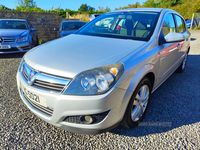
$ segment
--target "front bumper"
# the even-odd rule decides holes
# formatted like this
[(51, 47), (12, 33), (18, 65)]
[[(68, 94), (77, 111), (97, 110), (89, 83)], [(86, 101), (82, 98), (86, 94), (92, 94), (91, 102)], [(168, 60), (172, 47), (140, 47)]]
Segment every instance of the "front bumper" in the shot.
[(0, 54), (13, 53), (27, 52), (27, 51), (31, 49), (31, 47), (29, 41), (25, 42), (18, 43), (14, 42), (5, 42), (0, 44), (3, 45), (10, 45), (11, 47), (11, 49), (0, 49)]
[[(115, 87), (105, 94), (101, 95), (93, 96), (76, 96), (64, 95), (57, 93), (53, 93), (39, 89), (33, 87), (28, 85), (24, 80), (20, 71), (17, 74), (17, 83), (20, 96), (23, 101), (30, 110), (36, 115), (45, 121), (55, 126), (68, 131), (80, 133), (95, 134), (103, 132), (110, 130), (118, 125), (118, 124), (122, 119), (124, 115), (128, 101), (132, 93), (125, 90), (121, 89)], [(27, 100), (24, 96), (23, 92), (20, 86), (20, 84), (28, 90), (35, 94), (39, 95), (46, 98), (46, 106), (54, 110), (51, 116), (45, 114), (34, 107)], [(101, 122), (92, 124), (84, 124), (72, 123), (64, 121), (66, 117), (98, 114), (106, 111), (110, 111)]]

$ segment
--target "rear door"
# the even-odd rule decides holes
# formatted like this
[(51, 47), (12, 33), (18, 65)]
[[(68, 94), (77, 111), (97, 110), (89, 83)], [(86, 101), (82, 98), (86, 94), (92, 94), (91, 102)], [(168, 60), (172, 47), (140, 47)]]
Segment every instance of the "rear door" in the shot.
[[(178, 60), (182, 57), (183, 57), (186, 52), (187, 52), (189, 45), (189, 38), (190, 34), (187, 32), (186, 25), (184, 19), (180, 16), (175, 14), (174, 17), (175, 15), (176, 24), (177, 28), (177, 32), (183, 34), (185, 36), (185, 40), (183, 42), (179, 42), (178, 46), (179, 50), (178, 52), (177, 59)], [(182, 62), (182, 58), (179, 62), (179, 64)]]

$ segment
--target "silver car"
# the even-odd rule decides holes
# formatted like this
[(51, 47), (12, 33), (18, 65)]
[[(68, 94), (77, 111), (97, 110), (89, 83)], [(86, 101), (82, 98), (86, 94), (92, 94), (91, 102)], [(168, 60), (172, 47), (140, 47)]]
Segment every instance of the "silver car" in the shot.
[(0, 54), (8, 53), (12, 53), (25, 52), (38, 45), (38, 39), (36, 34), (36, 30), (35, 28), (31, 28), (26, 20), (20, 19), (0, 19)]
[(86, 25), (75, 34), (44, 44), (28, 52), (23, 58), (20, 64), (17, 74), (17, 83), (20, 96), (23, 101), (30, 110), (36, 115), (47, 122), (57, 127), (73, 132), (93, 134), (109, 131), (120, 123), (129, 128), (137, 126), (144, 117), (152, 94), (174, 71), (183, 72), (185, 68), (188, 54), (190, 47), (190, 34), (187, 28), (183, 17), (175, 11), (168, 9), (158, 9), (142, 8), (140, 9), (132, 9), (110, 12), (102, 15)]

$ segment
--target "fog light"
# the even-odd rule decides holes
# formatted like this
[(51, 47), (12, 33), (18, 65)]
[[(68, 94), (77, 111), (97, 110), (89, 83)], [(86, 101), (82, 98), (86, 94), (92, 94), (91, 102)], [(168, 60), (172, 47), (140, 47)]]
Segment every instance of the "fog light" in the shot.
[(92, 116), (81, 116), (81, 118), (80, 119), (83, 124), (91, 124), (94, 120)]

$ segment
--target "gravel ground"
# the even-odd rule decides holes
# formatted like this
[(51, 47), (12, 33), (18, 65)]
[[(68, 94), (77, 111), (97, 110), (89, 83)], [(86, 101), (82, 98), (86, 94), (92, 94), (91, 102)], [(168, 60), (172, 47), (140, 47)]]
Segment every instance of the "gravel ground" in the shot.
[(0, 55), (0, 149), (200, 149), (200, 69), (200, 31), (191, 31), (192, 35), (191, 48), (186, 69), (184, 73), (180, 74), (175, 73), (159, 88), (152, 95), (152, 99), (142, 124), (134, 129), (127, 129), (121, 126), (118, 127), (109, 132), (97, 135), (86, 135), (73, 133), (59, 129), (45, 122), (38, 118), (32, 113), (28, 109), (23, 103), (20, 98), (17, 89), (15, 76), (16, 76), (17, 69), (23, 54), (18, 54)]

